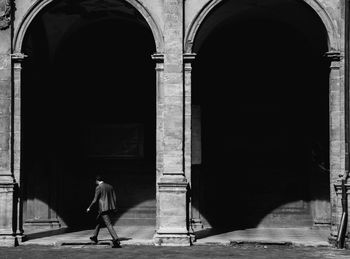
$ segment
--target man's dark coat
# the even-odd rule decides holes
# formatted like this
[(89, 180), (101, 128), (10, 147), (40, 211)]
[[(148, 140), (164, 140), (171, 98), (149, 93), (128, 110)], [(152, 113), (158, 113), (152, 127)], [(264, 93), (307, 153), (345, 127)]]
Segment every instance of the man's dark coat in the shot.
[(99, 216), (102, 212), (114, 211), (116, 210), (116, 195), (114, 190), (112, 186), (106, 183), (103, 182), (97, 186), (95, 191), (95, 195), (94, 198), (89, 207), (90, 207), (98, 201)]

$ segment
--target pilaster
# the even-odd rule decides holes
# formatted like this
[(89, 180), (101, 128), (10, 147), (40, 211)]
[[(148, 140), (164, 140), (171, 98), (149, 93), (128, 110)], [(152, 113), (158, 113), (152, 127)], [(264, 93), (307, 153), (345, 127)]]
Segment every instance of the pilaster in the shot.
[(189, 185), (190, 194), (188, 199), (190, 228), (191, 237), (195, 240), (194, 231), (199, 228), (203, 227), (198, 209), (194, 205), (198, 206), (199, 202), (198, 203), (199, 190), (194, 190), (193, 187), (192, 170), (191, 172), (192, 164), (192, 95), (191, 97), (192, 89), (191, 87), (192, 83), (192, 65), (195, 60), (196, 54), (194, 53), (186, 53), (183, 55), (184, 65), (185, 99), (185, 113), (184, 111), (185, 117), (184, 125), (185, 135), (185, 146), (184, 150), (185, 166), (185, 175)]
[(13, 94), (14, 92), (13, 101), (13, 155), (14, 157), (13, 162), (13, 166), (14, 176), (19, 185), (20, 183), (20, 149), (21, 141), (20, 137), (21, 123), (21, 77), (22, 63), (27, 56), (22, 53), (14, 53), (11, 55), (13, 67)]
[(191, 121), (192, 113), (191, 106), (192, 108), (191, 94), (192, 90), (191, 89), (191, 79), (192, 67), (192, 63), (195, 59), (196, 54), (192, 53), (186, 53), (183, 55), (184, 65), (184, 82), (185, 82), (184, 86), (185, 98), (184, 96), (185, 101), (184, 114), (185, 118), (184, 122), (185, 140), (184, 156), (185, 160), (185, 175), (191, 187)]
[(13, 140), (11, 132), (14, 124), (13, 115), (13, 99), (14, 94), (12, 73), (11, 50), (11, 30), (12, 30), (11, 26), (14, 2), (9, 0), (0, 0), (0, 30), (0, 246), (15, 246), (18, 244), (17, 229), (17, 208), (18, 186), (13, 173)]
[[(164, 136), (164, 89), (163, 91), (164, 85), (164, 55), (160, 53), (156, 53), (152, 55), (152, 59), (156, 62), (155, 72), (156, 70), (156, 180), (158, 184), (161, 176), (164, 169), (163, 164), (164, 164), (163, 160), (164, 148), (163, 142)], [(159, 227), (160, 204), (159, 203), (159, 187), (157, 183), (156, 188), (156, 216), (157, 214), (156, 223), (156, 229), (160, 228)]]
[(22, 64), (24, 60), (27, 56), (22, 53), (13, 53), (11, 56), (12, 60), (13, 74), (13, 113), (12, 117), (13, 121), (13, 152), (13, 174), (19, 188), (18, 187), (19, 192), (17, 198), (17, 221), (18, 231), (20, 235), (23, 235), (23, 204), (21, 199), (20, 190), (21, 185), (20, 166), (21, 157), (20, 153), (21, 147), (21, 78)]
[(330, 240), (334, 239), (337, 234), (338, 227), (340, 220), (342, 210), (341, 203), (334, 187), (335, 185), (339, 184), (339, 180), (344, 177), (345, 171), (345, 115), (343, 75), (344, 65), (344, 61), (340, 52), (338, 51), (330, 51), (325, 54), (325, 57), (330, 61), (329, 86), (330, 134), (330, 179), (331, 219), (331, 233)]
[(184, 125), (185, 121), (184, 114), (184, 89), (183, 64), (183, 0), (164, 0), (163, 4), (164, 26), (164, 61), (163, 84), (161, 92), (162, 96), (162, 122), (157, 122), (157, 126), (161, 125), (162, 136), (160, 149), (162, 158), (158, 158), (162, 164), (156, 167), (159, 172), (159, 176), (157, 180), (157, 214), (157, 229), (154, 239), (155, 245), (178, 246), (186, 246), (191, 244), (190, 237), (188, 230), (188, 217), (187, 194), (188, 183), (185, 176), (184, 139)]

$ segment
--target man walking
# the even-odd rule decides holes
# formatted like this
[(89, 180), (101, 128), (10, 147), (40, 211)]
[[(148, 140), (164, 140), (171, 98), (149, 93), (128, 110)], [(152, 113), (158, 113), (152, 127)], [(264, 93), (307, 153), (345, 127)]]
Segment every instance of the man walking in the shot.
[(112, 186), (104, 182), (102, 176), (96, 176), (96, 183), (97, 185), (94, 198), (87, 210), (88, 213), (94, 204), (98, 202), (99, 213), (97, 217), (98, 222), (95, 229), (93, 234), (90, 238), (93, 242), (97, 243), (98, 241), (97, 237), (99, 233), (100, 227), (104, 222), (113, 240), (113, 246), (111, 247), (117, 248), (121, 248), (118, 236), (115, 231), (111, 223), (111, 219), (110, 218), (112, 214), (116, 209), (116, 195), (114, 190)]

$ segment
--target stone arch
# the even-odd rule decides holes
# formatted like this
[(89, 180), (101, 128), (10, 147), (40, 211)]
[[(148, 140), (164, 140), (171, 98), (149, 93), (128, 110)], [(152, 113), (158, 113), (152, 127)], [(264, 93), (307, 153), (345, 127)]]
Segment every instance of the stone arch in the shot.
[[(144, 46), (149, 47), (146, 52), (144, 47), (141, 48), (137, 47), (137, 41), (134, 41), (136, 46), (128, 49), (132, 53), (124, 52), (124, 58), (127, 54), (127, 61), (131, 62), (135, 62), (135, 57), (144, 57), (143, 59), (148, 66), (144, 70), (149, 76), (146, 77), (151, 79), (150, 80), (146, 80), (151, 88), (151, 91), (149, 91), (151, 98), (147, 99), (152, 101), (153, 105), (149, 105), (150, 109), (155, 109), (152, 111), (148, 113), (150, 118), (152, 117), (150, 124), (155, 122), (156, 119), (155, 108), (156, 102), (155, 103), (156, 98), (155, 89), (156, 83), (154, 75), (156, 71), (154, 71), (154, 64), (151, 55), (156, 51), (160, 51), (163, 47), (162, 38), (160, 37), (161, 33), (158, 29), (159, 28), (152, 18), (148, 13), (147, 10), (143, 10), (145, 14), (147, 11), (147, 16), (140, 12), (140, 8), (133, 7), (140, 1), (136, 0), (122, 0), (123, 6), (129, 5), (127, 7), (133, 11), (134, 17), (131, 17), (130, 22), (127, 18), (123, 21), (126, 21), (128, 25), (132, 23), (134, 26), (127, 27), (126, 25), (122, 31), (130, 31), (129, 36), (136, 36), (145, 34), (147, 37), (140, 38), (146, 40)], [(26, 93), (33, 91), (28, 89), (28, 92), (23, 92), (23, 85), (27, 84), (27, 85), (31, 86), (33, 85), (31, 81), (28, 81), (28, 77), (25, 77), (26, 73), (33, 64), (31, 61), (30, 56), (35, 57), (38, 52), (43, 54), (45, 57), (49, 56), (50, 52), (41, 52), (43, 49), (39, 49), (37, 53), (31, 54), (26, 52), (28, 46), (26, 43), (28, 34), (32, 34), (33, 27), (37, 28), (35, 23), (52, 5), (56, 3), (55, 0), (37, 0), (32, 7), (28, 9), (26, 13), (19, 22), (19, 25), (14, 36), (14, 40), (13, 47), (16, 52), (13, 56), (13, 61), (14, 79), (13, 83), (15, 88), (17, 92), (23, 94), (18, 98), (14, 98), (14, 100), (16, 107), (19, 107), (25, 103)], [(18, 122), (16, 126), (18, 128), (14, 128), (13, 133), (14, 138), (18, 143), (18, 148), (17, 152), (13, 154), (18, 164), (16, 166), (18, 169), (18, 181), (22, 181), (22, 185), (23, 185), (25, 189), (29, 189), (33, 187), (33, 182), (29, 182), (27, 179), (36, 177), (36, 175), (33, 177), (29, 174), (32, 172), (22, 165), (26, 164), (24, 163), (20, 164), (21, 161), (25, 161), (20, 157), (23, 153), (24, 147), (27, 146), (25, 142), (20, 143), (19, 141), (22, 134), (26, 134), (30, 136), (31, 131), (25, 131), (26, 130), (19, 125), (23, 125), (24, 118), (29, 118), (33, 113), (28, 116), (22, 116), (21, 109), (17, 109), (13, 112)], [(55, 200), (54, 204), (49, 202), (51, 198), (56, 195), (55, 191), (62, 187), (58, 182), (52, 180), (51, 173), (48, 180), (53, 182), (54, 187), (50, 190), (49, 194), (47, 193), (34, 194), (38, 200), (39, 200), (46, 206), (48, 206), (44, 209), (49, 208), (45, 211), (52, 211), (52, 215), (46, 216), (46, 213), (43, 217), (46, 219), (51, 220), (49, 217), (51, 216), (55, 224), (63, 226), (65, 225), (69, 226), (73, 224), (70, 218), (71, 217), (64, 213), (66, 209), (60, 205), (60, 201)], [(128, 203), (126, 208), (123, 212), (119, 214), (121, 216), (126, 214), (128, 218), (131, 213), (127, 214), (128, 210), (130, 210), (139, 206), (144, 206), (144, 202), (151, 200), (151, 205), (146, 208), (148, 215), (150, 215), (147, 224), (153, 224), (153, 220), (155, 223), (156, 217), (156, 211), (155, 207), (156, 203), (154, 201), (154, 210), (153, 207), (153, 200), (155, 201), (155, 189), (156, 184), (153, 178), (155, 177), (155, 173), (153, 173), (153, 167), (155, 167), (155, 157), (152, 162), (152, 173), (147, 176), (148, 177), (145, 181), (148, 185), (149, 181), (152, 184), (145, 187), (151, 189), (152, 193), (149, 191), (139, 199), (134, 199), (132, 202)], [(119, 27), (118, 23), (118, 19), (123, 20), (118, 17), (111, 16), (104, 17), (100, 19), (85, 19), (92, 23), (94, 22), (97, 23), (104, 21), (110, 25), (102, 28), (103, 30), (92, 28), (95, 30), (87, 30), (86, 28), (81, 31), (85, 30), (88, 37), (91, 37), (91, 32), (97, 32), (102, 31), (102, 35), (112, 35), (116, 33), (109, 33)], [(23, 210), (19, 211), (19, 216), (22, 220), (21, 224), (25, 225), (26, 221), (29, 217), (28, 216), (27, 203), (30, 192), (24, 192), (23, 200), (21, 202), (21, 206), (23, 206)], [(56, 38), (58, 43), (56, 46), (52, 45), (54, 50), (59, 49), (61, 43), (64, 44), (61, 40), (62, 39), (68, 40), (64, 37), (67, 36), (75, 36), (79, 35), (78, 28), (74, 27), (75, 31), (70, 31), (71, 27), (75, 26), (77, 22), (76, 20), (75, 23), (71, 23), (71, 25), (60, 38)], [(147, 140), (150, 145), (152, 149), (152, 153), (150, 157), (154, 158), (153, 157), (154, 152), (156, 146), (155, 135), (155, 131), (147, 130), (152, 133), (147, 135), (148, 136), (152, 135), (152, 137)], [(107, 43), (114, 42), (112, 38), (107, 37), (108, 41), (106, 42), (100, 40), (99, 37), (94, 37), (96, 38), (95, 42), (102, 46), (103, 46)], [(28, 54), (29, 58), (25, 60), (26, 62), (22, 63), (22, 57), (25, 57), (25, 55), (21, 55), (21, 52)], [(101, 56), (102, 60), (106, 60), (105, 56), (99, 54), (99, 52), (95, 52), (97, 56)], [(50, 69), (54, 68), (52, 71), (56, 68), (54, 62), (50, 63)], [(135, 28), (137, 24), (139, 31), (132, 31), (128, 29)], [(111, 70), (118, 68), (118, 65), (110, 65)], [(41, 64), (45, 65), (46, 60), (40, 60)], [(55, 61), (56, 57), (52, 55), (52, 62)], [(39, 31), (39, 37), (45, 31), (41, 32)], [(119, 62), (120, 66), (124, 65), (123, 62)], [(34, 103), (28, 98), (29, 101), (26, 103)], [(119, 35), (117, 34), (114, 38), (118, 39)], [(23, 69), (24, 73), (20, 73), (23, 65)], [(44, 21), (43, 23), (39, 23), (39, 25), (44, 25)], [(85, 20), (83, 19), (78, 19), (78, 21)], [(141, 56), (139, 50), (142, 50)], [(128, 3), (135, 3), (132, 5)], [(131, 66), (124, 66), (126, 68)], [(117, 88), (115, 87), (108, 87), (111, 88)], [(149, 21), (151, 21), (152, 27)], [(113, 41), (109, 41), (110, 38)], [(111, 82), (110, 78), (108, 82)], [(108, 96), (105, 93), (104, 96)], [(70, 35), (65, 34), (70, 33)], [(54, 54), (56, 52), (51, 52)], [(29, 134), (25, 133), (29, 132)], [(149, 179), (153, 181), (147, 180)], [(118, 215), (118, 219), (120, 218)]]
[[(316, 13), (321, 20), (327, 32), (328, 46), (328, 51), (334, 50), (338, 50), (340, 46), (339, 45), (338, 35), (336, 31), (336, 27), (334, 23), (330, 14), (329, 14), (318, 0), (302, 0), (306, 4), (310, 6)], [(184, 48), (186, 53), (191, 53), (192, 51), (194, 41), (198, 31), (205, 19), (213, 9), (223, 2), (225, 0), (211, 0), (205, 5), (203, 7), (197, 14), (189, 26), (188, 32), (186, 33), (184, 41)]]
[[(14, 51), (20, 53), (22, 48), (23, 41), (28, 28), (33, 20), (39, 13), (44, 8), (55, 0), (37, 0), (29, 9), (24, 16), (21, 21), (14, 35), (13, 47)], [(148, 24), (152, 32), (155, 43), (156, 49), (157, 52), (162, 53), (164, 46), (164, 42), (162, 34), (160, 27), (145, 6), (138, 0), (121, 0), (128, 3), (134, 7), (144, 18)]]
[[(329, 137), (330, 144), (329, 148), (330, 160), (330, 178), (336, 179), (339, 175), (343, 174), (344, 163), (341, 161), (335, 161), (335, 158), (344, 157), (344, 148), (345, 142), (343, 128), (344, 119), (343, 104), (339, 101), (344, 98), (342, 91), (344, 85), (344, 81), (341, 76), (343, 72), (343, 60), (342, 53), (343, 51), (341, 29), (337, 23), (336, 14), (329, 10), (324, 6), (320, 0), (295, 0), (296, 3), (302, 4), (305, 8), (310, 10), (310, 14), (313, 19), (318, 18), (317, 23), (322, 31), (322, 53), (317, 54), (324, 54), (330, 63), (329, 85), (329, 89), (335, 93), (334, 96), (330, 95), (329, 106), (329, 124), (331, 127)], [(206, 22), (210, 19), (210, 15), (220, 8), (222, 4), (230, 1), (220, 0), (208, 0), (196, 13), (186, 29), (186, 33), (184, 39), (184, 51), (189, 55), (196, 50), (198, 39), (201, 35), (203, 27), (207, 25)], [(337, 218), (339, 213), (336, 208), (339, 204), (333, 186), (330, 179), (330, 196), (331, 212), (334, 216), (330, 217), (332, 226), (336, 226), (341, 218)], [(332, 146), (337, 140), (337, 151)], [(191, 76), (191, 72), (189, 72), (189, 77)], [(206, 37), (203, 37), (205, 42)], [(197, 216), (199, 220), (201, 218)]]

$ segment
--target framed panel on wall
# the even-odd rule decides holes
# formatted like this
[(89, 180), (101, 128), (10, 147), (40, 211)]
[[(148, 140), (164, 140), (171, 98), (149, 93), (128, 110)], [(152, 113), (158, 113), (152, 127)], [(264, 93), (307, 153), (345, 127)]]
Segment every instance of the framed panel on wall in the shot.
[(88, 128), (87, 137), (87, 151), (89, 157), (98, 158), (132, 159), (142, 159), (144, 156), (144, 128), (142, 124), (133, 123), (135, 124), (98, 124), (92, 125)]

